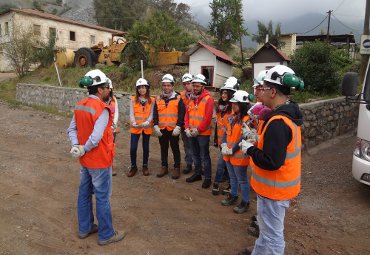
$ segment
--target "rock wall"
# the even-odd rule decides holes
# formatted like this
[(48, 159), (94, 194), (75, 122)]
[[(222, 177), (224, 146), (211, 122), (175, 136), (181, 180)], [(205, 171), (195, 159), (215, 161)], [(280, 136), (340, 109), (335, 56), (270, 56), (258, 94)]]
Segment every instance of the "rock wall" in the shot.
[[(333, 138), (355, 130), (357, 126), (358, 112), (358, 104), (351, 104), (346, 102), (344, 97), (313, 102), (299, 105), (304, 115), (304, 123), (302, 130), (303, 143), (305, 148), (310, 148)], [(16, 100), (26, 104), (47, 105), (55, 107), (61, 111), (73, 111), (74, 107), (78, 101), (82, 99), (88, 95), (86, 89), (72, 88), (64, 88), (51, 86), (28, 84), (17, 84), (16, 95)], [(131, 95), (123, 92), (116, 91), (115, 94), (119, 95), (118, 100), (120, 115), (120, 121), (122, 125), (126, 125), (129, 121), (129, 107)]]

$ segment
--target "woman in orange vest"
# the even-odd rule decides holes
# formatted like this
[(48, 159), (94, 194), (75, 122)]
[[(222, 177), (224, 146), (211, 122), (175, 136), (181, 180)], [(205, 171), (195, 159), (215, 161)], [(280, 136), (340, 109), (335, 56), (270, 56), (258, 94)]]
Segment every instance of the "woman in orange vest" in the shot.
[(222, 205), (227, 206), (235, 204), (238, 199), (238, 189), (240, 185), (242, 199), (240, 203), (232, 209), (236, 213), (242, 213), (246, 212), (249, 206), (249, 197), (250, 187), (247, 176), (247, 168), (249, 164), (249, 157), (241, 152), (239, 145), (242, 139), (242, 132), (243, 124), (249, 120), (248, 111), (251, 107), (250, 102), (250, 95), (246, 92), (238, 89), (231, 100), (233, 113), (229, 118), (227, 125), (227, 130), (225, 134), (221, 145), (222, 149), (221, 151), (224, 157), (230, 178), (231, 189), (230, 193), (221, 203)]
[(136, 95), (131, 98), (130, 111), (130, 133), (131, 131), (130, 149), (131, 167), (127, 175), (129, 178), (135, 175), (138, 169), (136, 163), (138, 142), (141, 135), (142, 135), (143, 159), (143, 165), (142, 170), (144, 177), (149, 175), (148, 165), (149, 151), (149, 142), (152, 131), (153, 124), (152, 119), (153, 121), (154, 98), (150, 96), (149, 84), (146, 79), (141, 78), (136, 81)]
[(228, 183), (227, 187), (224, 190), (230, 191), (229, 177), (225, 162), (222, 155), (220, 146), (222, 142), (222, 139), (227, 128), (227, 121), (232, 112), (232, 105), (229, 100), (233, 97), (234, 93), (238, 90), (239, 86), (239, 81), (234, 77), (229, 77), (224, 84), (224, 85), (220, 90), (220, 98), (217, 105), (216, 112), (216, 119), (214, 135), (214, 146), (220, 148), (220, 153), (213, 185), (212, 192), (213, 195), (218, 195), (220, 192), (220, 183), (224, 175), (226, 176)]
[[(118, 123), (119, 113), (118, 104), (116, 96), (113, 95), (113, 87), (111, 79), (107, 78), (107, 80), (109, 85), (110, 95), (109, 99), (107, 103), (110, 107), (113, 118), (112, 126), (114, 141), (113, 139), (114, 147), (114, 153), (113, 157), (115, 154), (115, 144), (116, 136), (118, 132)], [(117, 172), (113, 166), (113, 162), (112, 165), (112, 176), (116, 176), (117, 174)]]

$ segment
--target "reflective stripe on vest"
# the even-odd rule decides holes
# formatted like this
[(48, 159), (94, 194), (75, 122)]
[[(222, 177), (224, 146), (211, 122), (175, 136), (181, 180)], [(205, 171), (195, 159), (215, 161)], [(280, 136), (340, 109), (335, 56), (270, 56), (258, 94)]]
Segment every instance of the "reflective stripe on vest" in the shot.
[[(135, 121), (137, 125), (139, 125), (146, 121), (149, 118), (150, 114), (152, 105), (153, 106), (155, 99), (152, 97), (150, 97), (151, 102), (150, 104), (147, 102), (144, 107), (138, 102), (137, 101), (135, 96), (134, 95), (131, 99), (131, 105), (133, 108)], [(144, 133), (148, 135), (152, 134), (153, 122), (152, 120), (148, 126), (144, 127), (133, 127), (132, 124), (133, 124), (130, 120), (130, 132), (134, 134), (141, 134), (144, 130)]]
[(77, 110), (80, 110), (85, 111), (92, 114), (93, 115), (95, 115), (96, 111), (94, 108), (89, 107), (82, 105), (78, 105), (74, 108)]
[(158, 125), (160, 129), (167, 129), (168, 131), (172, 131), (176, 126), (178, 119), (178, 105), (181, 98), (181, 96), (177, 95), (175, 99), (173, 99), (169, 100), (167, 105), (166, 107), (165, 101), (159, 96), (157, 97), (155, 101), (157, 105), (158, 117)]
[[(203, 97), (198, 104), (199, 105), (196, 105), (194, 100), (190, 100), (188, 107), (189, 124), (189, 128), (197, 128), (202, 122), (204, 118), (206, 110), (206, 105), (207, 101), (211, 98), (210, 95), (206, 95), (208, 96)], [(200, 132), (199, 136), (200, 135), (211, 135), (212, 131), (212, 129), (211, 124), (210, 124), (205, 131)]]
[(251, 184), (256, 193), (267, 198), (275, 200), (287, 200), (293, 198), (298, 195), (300, 191), (301, 175), (301, 132), (300, 127), (287, 117), (278, 115), (280, 116), (273, 116), (264, 127), (257, 147), (262, 150), (264, 142), (264, 136), (267, 128), (271, 121), (281, 119), (291, 129), (292, 135), (292, 139), (288, 145), (284, 164), (279, 169), (271, 171), (262, 169), (256, 165), (253, 161), (251, 162), (252, 168), (252, 173)]

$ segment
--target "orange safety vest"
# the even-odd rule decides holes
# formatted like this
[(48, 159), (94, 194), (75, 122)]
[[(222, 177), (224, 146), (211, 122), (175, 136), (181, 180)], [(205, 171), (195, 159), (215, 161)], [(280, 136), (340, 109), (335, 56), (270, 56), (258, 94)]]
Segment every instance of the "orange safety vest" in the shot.
[(268, 126), (273, 120), (280, 119), (292, 130), (292, 139), (287, 147), (286, 157), (283, 165), (278, 169), (273, 171), (265, 170), (259, 167), (251, 160), (252, 171), (251, 184), (256, 193), (267, 198), (274, 200), (288, 200), (297, 196), (300, 192), (301, 176), (301, 128), (294, 123), (291, 119), (281, 115), (275, 115), (267, 123), (261, 134), (257, 147), (262, 150), (264, 145), (264, 136)]
[[(249, 116), (248, 115), (244, 116), (242, 120), (237, 123), (236, 122), (232, 128), (231, 127), (232, 115), (231, 115), (227, 123), (227, 137), (226, 135), (228, 149), (229, 148), (233, 148), (240, 139), (242, 135), (242, 127), (243, 127), (242, 123), (244, 122), (244, 123), (248, 121), (249, 120)], [(227, 163), (229, 160), (232, 165), (241, 166), (245, 166), (249, 165), (249, 156), (244, 154), (239, 148), (233, 155), (228, 156), (224, 156), (224, 159)]]
[(158, 114), (158, 125), (160, 129), (166, 129), (169, 131), (173, 131), (176, 126), (178, 119), (178, 105), (182, 96), (178, 95), (177, 94), (176, 99), (172, 99), (168, 101), (167, 107), (164, 99), (157, 95), (156, 102)]
[(181, 92), (180, 95), (183, 102), (185, 106), (185, 108), (187, 108), (189, 104), (190, 100), (186, 95), (187, 91), (185, 90)]
[[(207, 100), (211, 97), (208, 95), (204, 97), (200, 101), (197, 106), (193, 100), (190, 101), (188, 106), (189, 124), (189, 129), (196, 128), (200, 125), (204, 118), (206, 110), (206, 104)], [(199, 133), (201, 134), (198, 135), (211, 135), (212, 131), (212, 129), (211, 124), (205, 131)]]
[(265, 122), (264, 120), (258, 120), (257, 125), (257, 134), (260, 135), (262, 134), (263, 127)]
[(217, 133), (218, 145), (220, 146), (222, 142), (222, 137), (223, 137), (226, 130), (227, 130), (227, 126), (228, 118), (232, 113), (226, 112), (222, 118), (221, 113), (222, 112), (217, 112), (216, 115), (216, 119)]
[[(131, 99), (131, 103), (133, 108), (135, 120), (137, 125), (139, 125), (144, 122), (149, 118), (152, 105), (154, 102), (154, 98), (150, 96), (151, 104), (147, 102), (144, 107), (142, 106), (140, 102), (137, 102), (136, 97), (132, 95)], [(152, 134), (153, 122), (152, 120), (149, 125), (146, 127), (133, 127), (132, 124), (133, 124), (130, 120), (130, 132), (134, 134), (140, 134), (144, 131), (145, 134), (150, 135)]]
[[(110, 110), (107, 104), (98, 99), (92, 98), (85, 98), (77, 103), (77, 105), (74, 111), (75, 121), (76, 119), (77, 135), (79, 144), (84, 145), (93, 131), (96, 121), (100, 116), (105, 108), (106, 109)], [(107, 126), (104, 131), (103, 135), (97, 147), (94, 148), (81, 157), (80, 158), (80, 164), (85, 167), (90, 168), (106, 168), (112, 166), (113, 156), (114, 151), (113, 150), (114, 145), (113, 142), (113, 132), (111, 127), (112, 123), (112, 116), (109, 112), (109, 118)]]

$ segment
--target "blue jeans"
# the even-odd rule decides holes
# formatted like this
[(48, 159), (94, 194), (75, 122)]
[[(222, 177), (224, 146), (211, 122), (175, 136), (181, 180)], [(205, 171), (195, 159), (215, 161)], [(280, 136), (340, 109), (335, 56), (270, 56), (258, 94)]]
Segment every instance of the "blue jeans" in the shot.
[[(137, 152), (138, 144), (140, 137), (141, 134), (135, 134), (131, 133), (130, 146), (130, 150), (131, 166), (137, 166)], [(149, 151), (149, 147), (150, 135), (148, 135), (143, 132), (142, 133), (142, 139), (143, 159), (143, 165), (147, 166), (148, 165)]]
[(185, 132), (183, 129), (181, 132), (181, 137), (183, 142), (185, 154), (185, 161), (187, 165), (188, 166), (192, 166), (193, 162), (192, 153), (192, 147), (188, 137), (187, 137)]
[(189, 138), (190, 141), (192, 146), (193, 152), (193, 158), (195, 169), (195, 174), (200, 175), (201, 175), (202, 166), (203, 164), (204, 169), (204, 173), (205, 179), (211, 179), (211, 160), (210, 156), (209, 149), (210, 136), (204, 135), (198, 135), (197, 137), (193, 137)]
[(290, 201), (288, 200), (273, 200), (257, 195), (257, 219), (259, 224), (259, 228), (260, 232), (259, 237), (256, 241), (252, 255), (283, 255), (285, 247), (284, 234), (284, 221), (286, 209), (289, 207)]
[(249, 202), (249, 198), (250, 186), (248, 181), (247, 172), (247, 166), (235, 166), (230, 163), (231, 162), (226, 162), (226, 165), (229, 173), (230, 179), (230, 184), (231, 188), (230, 193), (233, 197), (238, 195), (238, 187), (240, 186), (242, 198), (243, 201), (248, 202)]
[(224, 175), (225, 173), (229, 179), (228, 171), (227, 170), (226, 163), (223, 158), (223, 156), (220, 151), (219, 159), (218, 160), (217, 164), (217, 168), (215, 176), (214, 182), (219, 183), (221, 182)]
[(82, 235), (90, 232), (94, 223), (94, 216), (92, 206), (92, 195), (95, 194), (96, 202), (96, 214), (98, 222), (98, 234), (99, 240), (104, 241), (110, 238), (114, 235), (114, 229), (112, 223), (112, 219), (110, 203), (110, 198), (112, 190), (112, 169), (111, 167), (99, 169), (92, 169), (81, 166), (80, 173), (80, 182), (77, 208), (78, 206), (78, 217), (79, 233)]

